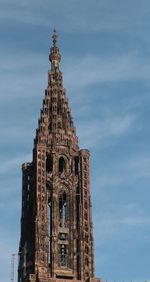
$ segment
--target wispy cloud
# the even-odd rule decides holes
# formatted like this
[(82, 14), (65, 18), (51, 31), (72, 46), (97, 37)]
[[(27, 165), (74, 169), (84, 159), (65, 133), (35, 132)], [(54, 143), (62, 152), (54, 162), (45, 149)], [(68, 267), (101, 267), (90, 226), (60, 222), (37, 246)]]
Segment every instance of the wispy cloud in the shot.
[[(132, 52), (116, 55), (104, 55), (100, 54), (96, 56), (89, 54), (81, 58), (73, 56), (64, 59), (65, 62), (63, 66), (64, 80), (66, 88), (71, 90), (71, 92), (77, 89), (87, 88), (89, 86), (105, 83), (124, 81), (139, 80), (149, 82), (150, 76), (150, 61), (137, 52)], [(42, 92), (47, 84), (47, 75), (44, 74), (50, 67), (46, 56), (41, 53), (29, 52), (26, 51), (22, 57), (22, 53), (15, 50), (13, 57), (5, 54), (1, 61), (1, 72), (2, 82), (0, 88), (2, 93), (5, 93), (5, 96), (10, 95), (15, 97), (17, 95), (21, 96), (24, 95), (29, 96), (27, 95), (33, 96), (35, 92), (39, 92), (38, 89)], [(6, 89), (6, 83), (9, 79), (10, 82), (7, 86), (7, 92)]]
[(43, 92), (47, 84), (47, 77), (48, 61), (46, 56), (44, 57), (42, 53), (38, 53), (31, 51), (31, 52), (13, 49), (13, 57), (9, 53), (8, 46), (4, 51), (1, 47), (1, 53), (3, 53), (3, 57), (1, 60), (1, 66), (0, 73), (2, 82), (0, 86), (1, 94), (4, 100), (9, 96), (14, 98), (18, 96), (20, 97), (22, 96), (26, 97), (31, 96), (29, 97), (37, 96), (38, 91)]
[(149, 133), (148, 129), (149, 113), (149, 87), (150, 71), (149, 48), (149, 19), (150, 7), (149, 0), (128, 0), (124, 1), (96, 0), (64, 0), (62, 5), (59, 1), (41, 0), (19, 1), (1, 0), (0, 6), (1, 38), (1, 64), (0, 75), (1, 79), (0, 90), (1, 95), (0, 114), (1, 150), (0, 154), (1, 196), (0, 206), (1, 214), (0, 245), (0, 257), (1, 267), (4, 272), (1, 276), (2, 281), (10, 281), (10, 253), (18, 249), (19, 235), (18, 226), (20, 214), (19, 210), (21, 201), (21, 164), (25, 161), (31, 161), (31, 156), (25, 153), (32, 151), (32, 144), (42, 99), (47, 82), (47, 71), (49, 67), (47, 47), (43, 47), (44, 37), (50, 34), (51, 30), (55, 24), (60, 36), (59, 46), (63, 45), (63, 52), (61, 69), (64, 75), (64, 83), (69, 95), (75, 93), (71, 100), (76, 119), (75, 123), (79, 137), (80, 145), (91, 148), (94, 153), (91, 164), (92, 198), (94, 197), (93, 208), (96, 261), (98, 262), (96, 271), (108, 278), (115, 277), (114, 272), (122, 277), (124, 272), (129, 277), (143, 277), (149, 274), (149, 234), (150, 226), (149, 203), (149, 182), (150, 178)]
[[(60, 29), (64, 31), (75, 31), (79, 30), (83, 32), (94, 32), (112, 30), (128, 30), (129, 26), (136, 30), (136, 28), (142, 21), (146, 22), (147, 16), (148, 7), (146, 0), (139, 0), (130, 2), (130, 1), (123, 2), (113, 1), (113, 3), (107, 0), (98, 1), (94, 0), (92, 2), (88, 0), (82, 0), (82, 6), (79, 0), (65, 0), (62, 7), (59, 0), (57, 0), (52, 5), (50, 1), (46, 0), (43, 6), (43, 1), (39, 0), (35, 2), (34, 0), (27, 2), (21, 2), (17, 0), (13, 1), (13, 5), (10, 0), (4, 1), (1, 1), (1, 19), (8, 19), (35, 25), (41, 25), (47, 27), (53, 26), (57, 23)], [(139, 7), (136, 10), (136, 4)], [(48, 15), (51, 11), (51, 17)]]
[(120, 158), (119, 159), (115, 158), (114, 166), (108, 166), (98, 173), (98, 177), (95, 179), (94, 184), (95, 187), (99, 187), (100, 191), (100, 193), (106, 189), (112, 189), (120, 187), (120, 189), (124, 189), (124, 185), (132, 187), (133, 190), (136, 190), (136, 187), (143, 189), (142, 184), (143, 183), (137, 185), (138, 180), (143, 181), (147, 181), (147, 179), (150, 179), (150, 155), (140, 155), (140, 153), (137, 157), (137, 152), (132, 152), (132, 156), (128, 155), (125, 156)]
[(6, 160), (7, 159), (3, 160), (1, 158), (0, 165), (0, 174), (7, 173), (5, 172), (11, 171), (15, 169), (17, 169), (18, 165), (20, 167), (23, 162), (26, 162), (31, 161), (31, 154), (27, 154), (29, 155), (24, 155), (10, 158)]
[[(116, 240), (116, 236), (119, 237), (126, 237), (129, 232), (132, 233), (131, 240), (133, 240), (133, 237), (137, 230), (141, 230), (141, 228), (150, 228), (150, 218), (149, 214), (147, 214), (137, 205), (121, 205), (121, 209), (116, 206), (112, 207), (114, 212), (111, 212), (108, 210), (104, 213), (95, 214), (93, 218), (94, 218), (95, 225), (94, 232), (96, 239), (98, 238), (101, 240), (96, 240), (96, 245), (100, 244), (101, 246), (105, 242), (106, 242), (106, 244), (110, 237), (112, 241)], [(102, 230), (103, 232), (100, 231)]]
[(77, 59), (73, 62), (68, 64), (68, 66), (65, 66), (65, 81), (68, 86), (77, 87), (83, 87), (88, 86), (93, 84), (119, 81), (131, 80), (135, 79), (148, 80), (150, 79), (150, 61), (143, 57), (143, 59), (140, 54), (133, 53), (131, 54), (124, 54), (117, 56), (101, 56), (97, 57), (89, 55), (81, 59)]
[(116, 141), (115, 139), (116, 139), (120, 136), (127, 133), (132, 127), (133, 126), (136, 119), (136, 116), (128, 114), (127, 115), (121, 116), (110, 116), (105, 118), (100, 121), (95, 119), (87, 124), (87, 122), (85, 123), (80, 123), (79, 126), (78, 131), (80, 138), (81, 144), (86, 144), (87, 147), (99, 146), (99, 148), (102, 148), (103, 146), (107, 146), (112, 143)]

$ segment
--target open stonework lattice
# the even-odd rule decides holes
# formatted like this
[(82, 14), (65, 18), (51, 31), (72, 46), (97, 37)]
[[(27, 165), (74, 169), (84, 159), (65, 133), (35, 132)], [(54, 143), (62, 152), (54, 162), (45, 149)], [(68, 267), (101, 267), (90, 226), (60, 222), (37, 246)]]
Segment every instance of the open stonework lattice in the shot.
[(51, 69), (48, 73), (48, 85), (46, 89), (43, 104), (34, 142), (33, 155), (33, 161), (22, 165), (23, 176), (22, 195), (21, 233), (19, 253), (18, 282), (37, 282), (86, 281), (93, 282), (100, 279), (94, 278), (93, 232), (92, 228), (89, 167), (89, 159), (90, 155), (87, 149), (80, 150), (78, 144), (78, 139), (71, 115), (71, 111), (63, 84), (63, 80), (62, 73), (59, 68), (61, 57), (57, 43), (57, 34), (54, 29), (53, 40), (53, 45), (50, 51), (49, 59), (51, 63)]

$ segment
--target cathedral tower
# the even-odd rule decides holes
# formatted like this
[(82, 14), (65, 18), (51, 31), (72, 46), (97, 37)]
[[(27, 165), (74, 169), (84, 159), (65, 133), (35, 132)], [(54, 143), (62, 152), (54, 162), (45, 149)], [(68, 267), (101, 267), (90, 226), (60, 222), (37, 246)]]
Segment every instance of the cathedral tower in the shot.
[(90, 190), (89, 161), (90, 154), (87, 149), (80, 150), (78, 144), (78, 140), (72, 118), (70, 109), (63, 84), (63, 80), (62, 73), (59, 68), (61, 57), (57, 43), (57, 34), (54, 29), (53, 38), (53, 45), (50, 51), (49, 59), (51, 64), (51, 68), (48, 72), (48, 85), (46, 89), (43, 104), (34, 142), (33, 155), (33, 161), (22, 165), (23, 176), (22, 197), (21, 232), (19, 252), (18, 282), (60, 282), (67, 280), (94, 281), (93, 243)]

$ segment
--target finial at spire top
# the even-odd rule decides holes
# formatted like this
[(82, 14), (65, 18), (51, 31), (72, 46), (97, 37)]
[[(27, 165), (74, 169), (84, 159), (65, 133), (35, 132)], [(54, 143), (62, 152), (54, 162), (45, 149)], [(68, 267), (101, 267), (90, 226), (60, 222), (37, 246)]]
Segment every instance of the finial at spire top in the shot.
[(53, 34), (52, 39), (53, 37), (53, 43), (55, 47), (57, 44), (58, 35), (54, 26)]
[(60, 55), (58, 46), (57, 45), (57, 41), (58, 37), (55, 27), (54, 28), (52, 37), (53, 39), (53, 45), (50, 50), (49, 61), (50, 59), (52, 69), (58, 69), (59, 67), (59, 63), (61, 59), (61, 55)]

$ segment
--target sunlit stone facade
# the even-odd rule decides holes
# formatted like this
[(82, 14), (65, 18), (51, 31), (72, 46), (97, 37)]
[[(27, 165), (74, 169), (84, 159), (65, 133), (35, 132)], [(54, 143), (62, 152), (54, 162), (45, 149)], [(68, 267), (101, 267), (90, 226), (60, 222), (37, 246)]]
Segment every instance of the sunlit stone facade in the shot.
[(70, 280), (90, 281), (94, 281), (93, 237), (91, 213), (90, 181), (89, 170), (89, 161), (90, 155), (87, 149), (79, 150), (78, 140), (72, 118), (71, 111), (63, 84), (63, 78), (62, 73), (59, 68), (61, 57), (57, 43), (57, 34), (54, 30), (53, 39), (53, 45), (50, 51), (49, 59), (51, 63), (51, 68), (48, 74), (48, 85), (46, 89), (43, 104), (34, 142), (33, 155), (33, 161), (22, 165), (23, 176), (22, 197), (21, 232), (19, 252), (18, 282), (50, 282)]

